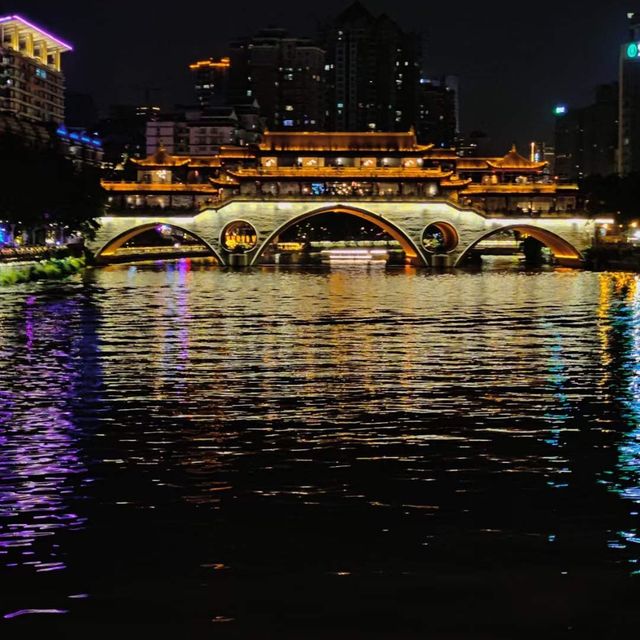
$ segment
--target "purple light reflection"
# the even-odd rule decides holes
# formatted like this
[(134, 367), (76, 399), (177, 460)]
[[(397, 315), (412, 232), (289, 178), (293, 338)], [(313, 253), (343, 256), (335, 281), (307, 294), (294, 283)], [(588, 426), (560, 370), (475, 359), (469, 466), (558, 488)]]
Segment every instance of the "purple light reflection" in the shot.
[(68, 613), (68, 610), (60, 609), (22, 609), (17, 611), (10, 613), (4, 615), (3, 618), (7, 620), (26, 615), (41, 614), (64, 614)]
[(83, 368), (68, 367), (71, 358), (78, 360), (84, 338), (74, 328), (83, 311), (78, 301), (71, 298), (62, 301), (29, 295), (22, 303), (25, 343), (18, 341), (9, 344), (4, 358), (12, 365), (1, 378), (3, 390), (0, 396), (0, 422), (2, 426), (2, 444), (0, 451), (0, 545), (3, 566), (18, 565), (39, 573), (48, 573), (66, 569), (64, 554), (57, 543), (59, 532), (82, 529), (87, 521), (70, 506), (79, 487), (88, 481), (80, 455), (77, 427), (73, 420), (74, 401), (78, 384), (82, 384)]

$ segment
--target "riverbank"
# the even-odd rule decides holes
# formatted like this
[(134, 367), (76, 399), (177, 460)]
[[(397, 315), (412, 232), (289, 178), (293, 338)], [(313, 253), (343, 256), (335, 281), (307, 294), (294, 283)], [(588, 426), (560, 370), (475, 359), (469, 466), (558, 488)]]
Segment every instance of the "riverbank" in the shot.
[(38, 280), (53, 279), (61, 279), (78, 272), (86, 266), (86, 262), (84, 258), (72, 257), (54, 258), (42, 261), (31, 263), (17, 263), (0, 265), (0, 286), (14, 285)]
[(640, 247), (628, 244), (618, 244), (616, 245), (610, 245), (596, 246), (591, 248), (586, 251), (586, 265), (590, 268), (597, 271), (606, 270), (620, 270), (640, 272)]

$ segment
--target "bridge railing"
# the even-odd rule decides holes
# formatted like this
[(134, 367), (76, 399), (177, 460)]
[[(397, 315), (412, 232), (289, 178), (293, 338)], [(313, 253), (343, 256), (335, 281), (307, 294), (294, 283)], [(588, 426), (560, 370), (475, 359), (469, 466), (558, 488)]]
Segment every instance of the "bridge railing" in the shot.
[(582, 212), (558, 210), (552, 207), (545, 211), (540, 210), (534, 211), (499, 209), (485, 209), (475, 204), (464, 203), (445, 197), (427, 197), (411, 195), (395, 196), (388, 195), (362, 196), (356, 195), (334, 196), (325, 195), (321, 196), (308, 194), (300, 195), (254, 195), (230, 194), (226, 196), (211, 198), (209, 202), (196, 203), (192, 206), (174, 206), (164, 207), (160, 205), (128, 205), (123, 207), (111, 206), (108, 210), (107, 216), (129, 216), (142, 215), (149, 216), (155, 214), (164, 217), (191, 217), (210, 210), (218, 210), (234, 202), (266, 202), (320, 202), (329, 200), (354, 203), (377, 202), (431, 204), (447, 204), (461, 211), (472, 211), (484, 217), (499, 218), (554, 218), (561, 219), (587, 216)]

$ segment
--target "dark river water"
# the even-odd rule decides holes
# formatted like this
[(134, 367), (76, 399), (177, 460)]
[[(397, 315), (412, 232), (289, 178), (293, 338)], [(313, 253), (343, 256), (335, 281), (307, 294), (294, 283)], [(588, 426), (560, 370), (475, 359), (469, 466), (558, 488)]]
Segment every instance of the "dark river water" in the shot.
[(435, 274), (411, 270), (256, 271), (234, 273), (183, 263), (98, 269), (63, 283), (41, 283), (0, 289), (0, 637), (24, 637), (36, 625), (58, 637), (135, 637), (234, 638), (636, 638), (640, 632), (640, 293), (638, 275), (568, 271)]

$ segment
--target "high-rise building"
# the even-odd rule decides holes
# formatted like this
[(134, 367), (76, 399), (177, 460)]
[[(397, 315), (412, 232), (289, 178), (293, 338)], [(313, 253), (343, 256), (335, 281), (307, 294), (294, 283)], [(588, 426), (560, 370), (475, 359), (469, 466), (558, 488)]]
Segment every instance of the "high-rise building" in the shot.
[(257, 101), (268, 128), (272, 129), (309, 130), (322, 130), (325, 123), (324, 68), (326, 52), (308, 39), (291, 37), (285, 30), (272, 28), (259, 31), (255, 36), (235, 41), (230, 48), (230, 103), (235, 104), (244, 104), (253, 100)]
[(98, 110), (92, 96), (90, 94), (67, 90), (65, 93), (65, 125), (72, 127), (76, 127), (93, 128), (99, 120), (98, 114)]
[(496, 155), (496, 148), (494, 143), (490, 137), (484, 131), (478, 130), (474, 130), (465, 135), (458, 136), (456, 147), (457, 155), (461, 157), (484, 157)]
[(425, 144), (431, 143), (439, 147), (453, 148), (456, 144), (458, 135), (457, 102), (457, 84), (452, 76), (437, 80), (421, 78), (418, 95), (418, 109), (416, 127), (416, 133), (419, 142)]
[(607, 176), (617, 171), (617, 155), (619, 124), (618, 119), (618, 83), (597, 86), (595, 102), (585, 107), (575, 108), (559, 105), (555, 110), (556, 117), (555, 138), (555, 175), (564, 180), (574, 180), (593, 175)]
[(420, 75), (420, 44), (417, 36), (403, 32), (399, 26), (386, 15), (374, 16), (359, 2), (355, 2), (324, 29), (323, 39), (327, 52), (327, 67), (328, 99), (327, 112), (329, 128), (334, 130), (353, 131), (406, 131), (418, 123), (418, 98)]
[(0, 111), (9, 114), (35, 122), (63, 123), (65, 115), (64, 78), (61, 67), (61, 54), (72, 50), (71, 46), (20, 16), (10, 15), (0, 18)]
[(108, 117), (100, 120), (96, 126), (97, 131), (102, 140), (104, 152), (104, 162), (107, 168), (113, 169), (126, 163), (128, 158), (134, 158), (145, 157), (147, 153), (145, 136), (147, 123), (158, 119), (160, 115), (160, 107), (155, 105), (113, 105), (109, 108)]
[(629, 34), (627, 42), (622, 45), (620, 55), (619, 84), (619, 125), (618, 148), (618, 172), (622, 175), (640, 171), (640, 12), (629, 12), (627, 16), (629, 24)]
[(546, 162), (546, 165), (542, 171), (542, 175), (550, 177), (555, 175), (555, 149), (554, 145), (543, 141), (531, 141), (529, 147), (529, 152), (528, 157), (529, 161), (533, 163)]
[(199, 61), (190, 65), (190, 69), (193, 75), (196, 96), (200, 107), (205, 107), (223, 106), (227, 103), (228, 95), (228, 87), (230, 67), (230, 61), (229, 57), (223, 57), (218, 60), (211, 59)]

